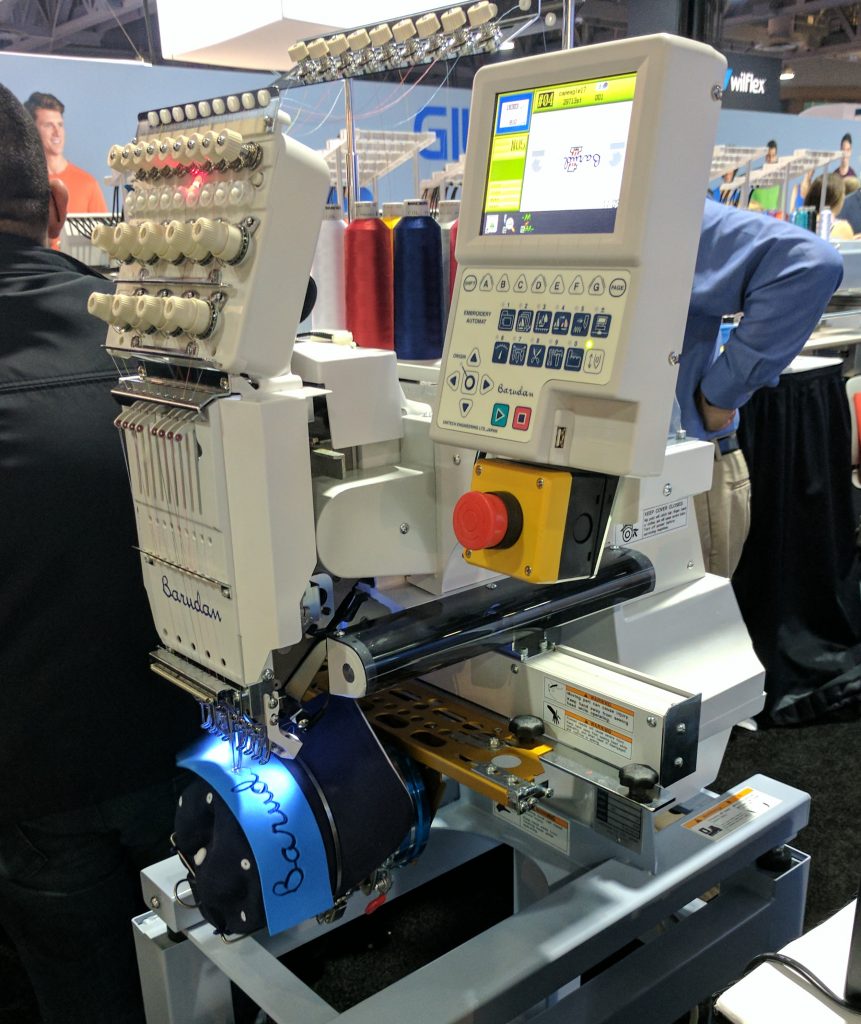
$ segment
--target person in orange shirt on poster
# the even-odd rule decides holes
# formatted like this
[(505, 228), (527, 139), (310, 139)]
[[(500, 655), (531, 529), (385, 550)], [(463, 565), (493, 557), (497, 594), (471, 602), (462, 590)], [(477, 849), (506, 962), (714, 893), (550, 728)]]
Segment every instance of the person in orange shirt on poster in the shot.
[(65, 132), (63, 116), (65, 108), (63, 103), (50, 93), (33, 92), (24, 105), (32, 117), (39, 133), (46, 159), (49, 178), (58, 179), (65, 185), (69, 195), (68, 211), (76, 213), (103, 213), (108, 211), (103, 193), (96, 179), (87, 172), (68, 161), (64, 156)]

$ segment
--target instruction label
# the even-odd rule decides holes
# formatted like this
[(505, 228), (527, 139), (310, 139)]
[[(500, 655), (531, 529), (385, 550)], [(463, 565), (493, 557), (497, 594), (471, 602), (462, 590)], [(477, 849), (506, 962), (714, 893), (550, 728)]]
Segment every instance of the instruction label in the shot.
[(713, 807), (685, 823), (683, 827), (705, 837), (710, 840), (718, 840), (745, 826), (756, 818), (781, 802), (778, 798), (763, 793), (751, 788), (747, 788), (728, 797)]
[(682, 528), (687, 524), (688, 512), (688, 500), (686, 498), (643, 510), (642, 527), (642, 538), (647, 538)]
[(527, 833), (536, 839), (566, 854), (570, 854), (570, 842), (571, 822), (539, 806), (520, 815), (506, 808), (500, 809), (497, 805), (494, 809), (494, 816), (503, 818), (511, 825)]
[(549, 702), (558, 705), (579, 715), (614, 729), (620, 729), (633, 734), (635, 713), (632, 709), (572, 685), (545, 676), (545, 696)]
[(564, 725), (565, 731), (571, 733), (588, 742), (603, 749), (630, 759), (633, 742), (632, 737), (616, 731), (598, 723), (587, 719), (570, 711), (564, 711)]

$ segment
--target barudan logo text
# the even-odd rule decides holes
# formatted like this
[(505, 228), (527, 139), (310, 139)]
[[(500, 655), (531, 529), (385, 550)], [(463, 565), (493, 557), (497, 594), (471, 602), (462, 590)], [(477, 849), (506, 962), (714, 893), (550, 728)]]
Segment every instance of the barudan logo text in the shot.
[(201, 600), (200, 592), (198, 591), (194, 600), (188, 595), (171, 587), (167, 575), (162, 575), (162, 589), (165, 596), (191, 610), (217, 621), (221, 621), (222, 617), (217, 609), (212, 608), (206, 603)]

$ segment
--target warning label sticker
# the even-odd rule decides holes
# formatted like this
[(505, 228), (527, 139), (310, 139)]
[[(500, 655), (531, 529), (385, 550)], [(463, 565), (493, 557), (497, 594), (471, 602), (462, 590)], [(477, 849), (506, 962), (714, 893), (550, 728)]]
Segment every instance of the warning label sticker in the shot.
[(565, 731), (575, 734), (582, 739), (606, 750), (630, 758), (633, 744), (632, 737), (616, 731), (598, 723), (566, 710), (564, 714), (564, 725)]
[(545, 676), (545, 695), (547, 700), (611, 728), (619, 728), (632, 734), (634, 727), (634, 713), (632, 709), (577, 687)]
[(705, 837), (710, 840), (718, 840), (742, 827), (781, 802), (779, 799), (751, 788), (747, 788), (728, 797), (713, 807), (685, 823), (683, 827)]
[(643, 510), (642, 527), (642, 537), (647, 538), (681, 528), (687, 524), (688, 512), (688, 503), (687, 498)]
[(536, 839), (566, 854), (570, 854), (570, 840), (571, 822), (539, 806), (521, 815), (497, 805), (494, 810), (495, 817), (504, 817), (509, 824), (519, 828)]

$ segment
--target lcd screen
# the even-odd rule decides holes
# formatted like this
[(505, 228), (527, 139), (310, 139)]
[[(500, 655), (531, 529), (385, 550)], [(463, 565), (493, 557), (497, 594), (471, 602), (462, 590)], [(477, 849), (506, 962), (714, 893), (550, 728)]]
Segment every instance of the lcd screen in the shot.
[(637, 73), (497, 94), (480, 234), (485, 235), (610, 233), (614, 232), (627, 149)]

